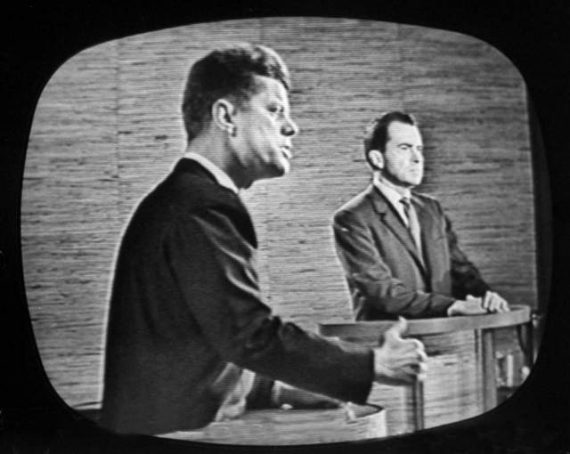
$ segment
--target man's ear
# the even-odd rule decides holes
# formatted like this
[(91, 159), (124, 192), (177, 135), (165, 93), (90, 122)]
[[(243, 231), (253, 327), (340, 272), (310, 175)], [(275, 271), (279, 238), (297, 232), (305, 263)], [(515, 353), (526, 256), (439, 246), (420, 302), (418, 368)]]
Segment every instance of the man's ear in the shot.
[(368, 155), (369, 161), (372, 166), (375, 170), (382, 170), (384, 166), (384, 157), (381, 151), (376, 149), (373, 149), (368, 151)]
[(235, 134), (236, 127), (233, 118), (237, 109), (235, 105), (227, 99), (222, 98), (217, 100), (213, 103), (211, 112), (212, 114), (212, 121), (215, 126), (231, 135)]

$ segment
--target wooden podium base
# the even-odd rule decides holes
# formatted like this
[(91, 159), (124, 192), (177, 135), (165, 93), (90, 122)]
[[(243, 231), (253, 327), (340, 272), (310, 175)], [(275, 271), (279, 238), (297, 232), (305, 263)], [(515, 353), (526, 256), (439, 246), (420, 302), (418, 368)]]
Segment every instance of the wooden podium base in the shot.
[[(395, 387), (374, 384), (368, 402), (384, 406), (387, 412), (387, 428), (389, 436), (398, 435), (455, 422), (479, 415), (497, 406), (502, 396), (498, 396), (499, 386), (510, 385), (512, 390), (522, 381), (519, 370), (524, 361), (529, 368), (533, 360), (533, 342), (529, 307), (512, 305), (510, 312), (481, 315), (409, 320), (406, 335), (423, 341), (428, 357), (428, 371), (426, 381), (410, 387)], [(393, 325), (394, 321), (364, 321), (351, 323), (323, 323), (318, 326), (322, 335), (373, 347), (377, 344), (383, 332)], [(509, 331), (520, 344), (521, 355), (526, 357), (525, 361), (517, 359), (517, 355), (498, 351), (497, 339)]]

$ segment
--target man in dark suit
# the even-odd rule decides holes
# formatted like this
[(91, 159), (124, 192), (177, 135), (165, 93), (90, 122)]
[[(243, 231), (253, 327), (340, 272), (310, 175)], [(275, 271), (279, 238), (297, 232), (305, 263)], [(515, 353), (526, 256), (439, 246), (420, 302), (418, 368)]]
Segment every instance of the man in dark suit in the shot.
[(437, 199), (411, 190), (422, 182), (424, 161), (422, 138), (414, 117), (403, 112), (395, 111), (384, 114), (370, 124), (364, 142), (366, 159), (373, 171), (373, 181), (370, 186), (339, 209), (334, 215), (333, 228), (337, 252), (345, 273), (357, 320), (371, 320), (395, 317), (399, 315), (410, 317), (427, 317), (508, 311), (508, 303), (486, 284), (477, 269), (460, 249), (450, 222)]
[(186, 86), (182, 108), (189, 143), (185, 154), (166, 178), (138, 206), (124, 234), (117, 259), (109, 311), (101, 424), (114, 431), (159, 434), (202, 427), (209, 423), (242, 414), (247, 403), (264, 401), (279, 404), (281, 396), (296, 388), (338, 400), (365, 404), (373, 381), (397, 385), (423, 379), (426, 357), (421, 342), (400, 337), (406, 322), (401, 320), (385, 334), (382, 345), (374, 349), (325, 339), (274, 316), (262, 300), (254, 264), (258, 244), (252, 222), (238, 192), (262, 178), (278, 177), (289, 171), (293, 138), (299, 130), (290, 117), (288, 94), (290, 83), (286, 66), (275, 52), (263, 46), (241, 45), (211, 52), (192, 66)]

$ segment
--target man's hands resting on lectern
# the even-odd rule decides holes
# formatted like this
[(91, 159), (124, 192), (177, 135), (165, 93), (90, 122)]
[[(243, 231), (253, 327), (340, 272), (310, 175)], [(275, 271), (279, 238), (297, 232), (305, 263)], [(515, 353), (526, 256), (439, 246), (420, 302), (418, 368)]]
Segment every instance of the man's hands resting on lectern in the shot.
[(489, 313), (505, 312), (509, 311), (509, 307), (507, 301), (503, 299), (500, 295), (494, 292), (489, 291), (482, 297), (475, 297), (468, 294), (465, 300), (457, 300), (448, 308), (447, 312), (448, 316), (461, 315), (477, 315)]
[(406, 385), (424, 380), (427, 371), (427, 367), (426, 363), (427, 359), (423, 344), (417, 339), (405, 339), (401, 337), (405, 332), (407, 328), (407, 321), (401, 316), (398, 321), (385, 332), (380, 347), (374, 348), (374, 363), (375, 381), (379, 383), (391, 385)]

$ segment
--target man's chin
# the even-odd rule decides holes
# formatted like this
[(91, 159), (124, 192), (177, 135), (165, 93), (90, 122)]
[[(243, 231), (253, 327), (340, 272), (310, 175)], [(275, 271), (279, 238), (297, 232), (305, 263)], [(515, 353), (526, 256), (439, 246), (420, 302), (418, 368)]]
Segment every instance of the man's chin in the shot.
[(409, 188), (412, 188), (421, 184), (423, 177), (412, 177), (414, 178), (410, 178), (407, 180), (407, 184)]
[(291, 167), (289, 162), (288, 162), (282, 167), (282, 171), (281, 176), (283, 176), (289, 173), (291, 169)]
[(290, 169), (290, 165), (275, 165), (270, 168), (266, 169), (266, 170), (262, 175), (258, 176), (255, 180), (268, 179), (281, 177), (289, 173)]
[(272, 176), (270, 177), (280, 177), (285, 175), (289, 173), (290, 171), (290, 163), (287, 161), (283, 162), (281, 162), (274, 166), (273, 165), (272, 172)]

